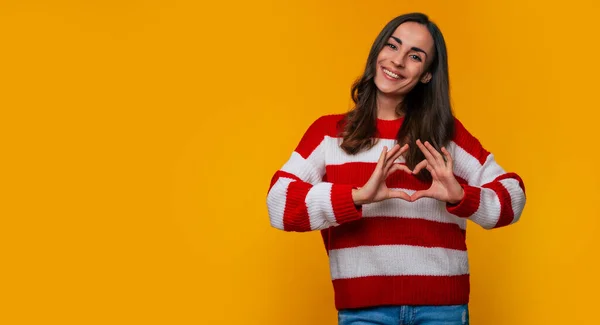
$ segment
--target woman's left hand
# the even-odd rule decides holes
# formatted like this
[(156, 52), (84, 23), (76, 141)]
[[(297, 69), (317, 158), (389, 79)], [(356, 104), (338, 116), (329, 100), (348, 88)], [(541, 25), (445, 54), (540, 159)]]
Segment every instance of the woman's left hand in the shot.
[(443, 146), (441, 149), (447, 161), (445, 161), (441, 154), (427, 141), (423, 144), (419, 139), (415, 142), (425, 156), (426, 159), (417, 164), (412, 173), (416, 174), (424, 168), (428, 170), (432, 177), (432, 183), (429, 189), (417, 191), (410, 196), (412, 203), (422, 197), (428, 197), (447, 202), (451, 204), (455, 204), (461, 201), (464, 195), (464, 190), (454, 176), (453, 169), (453, 160), (448, 151)]

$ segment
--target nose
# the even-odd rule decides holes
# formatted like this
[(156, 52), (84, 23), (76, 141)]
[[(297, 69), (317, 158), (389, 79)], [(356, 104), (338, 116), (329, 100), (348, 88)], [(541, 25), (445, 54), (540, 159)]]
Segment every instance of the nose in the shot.
[(398, 51), (398, 53), (392, 57), (391, 62), (395, 65), (400, 67), (404, 67), (404, 63), (405, 57), (404, 53), (402, 51)]

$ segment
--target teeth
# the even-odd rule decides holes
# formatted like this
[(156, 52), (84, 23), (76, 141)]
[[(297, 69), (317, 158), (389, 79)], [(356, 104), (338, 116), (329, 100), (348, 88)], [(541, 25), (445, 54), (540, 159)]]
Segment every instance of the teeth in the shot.
[(383, 69), (384, 72), (388, 75), (396, 79), (399, 79), (400, 77), (400, 76), (386, 69)]

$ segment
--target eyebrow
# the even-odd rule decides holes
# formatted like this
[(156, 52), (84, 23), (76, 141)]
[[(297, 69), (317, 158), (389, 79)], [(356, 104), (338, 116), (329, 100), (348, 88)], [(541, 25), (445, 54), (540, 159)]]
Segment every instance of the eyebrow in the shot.
[[(427, 57), (428, 56), (426, 52), (423, 50), (417, 47), (413, 47), (410, 49), (415, 51), (424, 53)], [(401, 45), (402, 43), (402, 41), (398, 38), (394, 36), (389, 36), (393, 39), (398, 43)]]

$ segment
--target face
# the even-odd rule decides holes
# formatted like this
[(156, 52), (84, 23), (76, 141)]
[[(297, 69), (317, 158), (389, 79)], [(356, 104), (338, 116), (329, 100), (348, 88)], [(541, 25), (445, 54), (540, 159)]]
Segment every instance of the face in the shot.
[(415, 22), (406, 22), (399, 25), (378, 55), (376, 63), (376, 71), (374, 81), (380, 93), (388, 96), (402, 98), (416, 86), (418, 82), (429, 82), (432, 74), (426, 71), (434, 57), (434, 41), (426, 26)]

